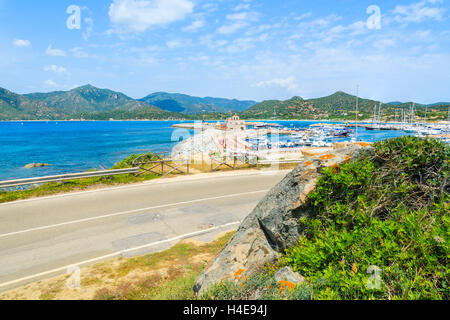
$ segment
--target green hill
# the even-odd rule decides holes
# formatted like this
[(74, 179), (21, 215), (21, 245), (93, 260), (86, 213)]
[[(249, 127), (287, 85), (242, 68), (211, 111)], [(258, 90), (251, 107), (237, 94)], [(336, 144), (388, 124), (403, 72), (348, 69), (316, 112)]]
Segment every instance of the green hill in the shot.
[(76, 119), (103, 120), (116, 119), (120, 120), (131, 119), (185, 119), (187, 117), (175, 112), (168, 112), (144, 102), (133, 99), (122, 93), (106, 89), (101, 89), (87, 85), (67, 91), (58, 91), (46, 93), (34, 93), (22, 95), (0, 88), (0, 120), (53, 120)]
[(64, 114), (74, 114), (84, 112), (103, 112), (117, 109), (128, 110), (128, 111), (150, 106), (148, 104), (131, 98), (122, 93), (113, 91), (108, 89), (100, 89), (89, 85), (80, 87), (67, 91), (59, 91), (47, 93), (35, 93), (24, 95), (27, 97), (39, 101), (43, 101), (57, 110)]
[(22, 95), (14, 93), (6, 89), (0, 88), (0, 120), (22, 120), (45, 119), (54, 119), (62, 116), (62, 114), (56, 111), (46, 103), (42, 101), (37, 101)]
[(126, 110), (118, 109), (109, 111), (97, 112), (92, 113), (86, 112), (72, 115), (71, 117), (76, 119), (95, 120), (111, 120), (109, 119), (118, 120), (150, 120), (165, 119), (184, 120), (189, 119), (189, 117), (180, 113), (165, 111), (153, 106), (149, 106), (131, 110)]
[[(320, 98), (305, 100), (300, 97), (294, 97), (286, 101), (272, 100), (264, 101), (248, 109), (240, 114), (243, 119), (305, 119), (318, 120), (322, 119), (337, 120), (351, 120), (355, 119), (356, 101), (356, 96), (350, 95), (341, 91), (339, 91), (331, 95)], [(359, 98), (358, 100), (360, 119), (372, 119), (375, 106), (379, 106), (380, 102), (374, 100)], [(409, 110), (411, 103), (403, 103), (394, 105), (390, 104), (382, 104), (383, 120), (394, 120), (395, 116), (395, 112), (402, 109)], [(428, 115), (437, 119), (446, 119), (448, 109), (449, 105), (437, 104), (432, 106), (428, 107)], [(416, 109), (416, 115), (423, 118), (425, 111), (425, 107), (418, 105)]]
[(164, 110), (175, 112), (181, 112), (187, 114), (218, 113), (226, 113), (234, 111), (243, 111), (257, 103), (254, 101), (242, 101), (234, 99), (215, 98), (209, 97), (202, 98), (176, 93), (174, 94), (162, 92), (158, 92), (149, 95), (139, 100), (149, 104), (154, 105)]

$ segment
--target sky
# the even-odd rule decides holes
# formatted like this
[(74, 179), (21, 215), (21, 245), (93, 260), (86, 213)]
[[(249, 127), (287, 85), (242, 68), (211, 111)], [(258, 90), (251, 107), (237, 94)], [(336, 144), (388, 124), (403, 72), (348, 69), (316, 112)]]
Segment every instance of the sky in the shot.
[(311, 98), (329, 95), (339, 90), (356, 95), (358, 85), (360, 96), (383, 101), (413, 101), (424, 103), (450, 101), (450, 0), (314, 0), (69, 0), (0, 0), (0, 86), (18, 93), (45, 92), (70, 89), (87, 84), (122, 92), (135, 99), (159, 91), (183, 93), (202, 97), (207, 96), (255, 100), (286, 99), (296, 96)]

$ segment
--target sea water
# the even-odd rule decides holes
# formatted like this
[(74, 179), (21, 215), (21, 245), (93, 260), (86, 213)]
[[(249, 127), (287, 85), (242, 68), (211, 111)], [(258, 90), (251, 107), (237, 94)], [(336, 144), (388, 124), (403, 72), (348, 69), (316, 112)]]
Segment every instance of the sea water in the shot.
[[(50, 121), (37, 121), (35, 122), (0, 122), (0, 180), (6, 180), (81, 172), (93, 169), (109, 169), (117, 162), (133, 154), (150, 152), (160, 153), (165, 152), (170, 153), (171, 149), (179, 142), (179, 129), (171, 128), (173, 124), (182, 123), (182, 121), (71, 121), (64, 122)], [(359, 129), (359, 135), (358, 140), (372, 142), (407, 134), (400, 131), (388, 131)], [(305, 128), (316, 122), (312, 121), (274, 121), (289, 128)], [(26, 169), (22, 168), (29, 163), (49, 163), (49, 167)], [(190, 136), (195, 133), (193, 131), (189, 131)]]

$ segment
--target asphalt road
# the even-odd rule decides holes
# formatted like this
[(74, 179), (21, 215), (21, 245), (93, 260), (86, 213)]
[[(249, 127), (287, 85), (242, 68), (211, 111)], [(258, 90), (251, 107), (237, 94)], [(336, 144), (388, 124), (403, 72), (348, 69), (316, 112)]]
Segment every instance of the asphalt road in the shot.
[(58, 274), (66, 273), (70, 265), (83, 266), (119, 256), (134, 256), (165, 249), (184, 238), (193, 238), (201, 240), (212, 240), (218, 233), (236, 228), (270, 189), (274, 186), (286, 175), (287, 171), (264, 173), (250, 172), (215, 173), (154, 180), (144, 184), (96, 190), (0, 204), (0, 292)]

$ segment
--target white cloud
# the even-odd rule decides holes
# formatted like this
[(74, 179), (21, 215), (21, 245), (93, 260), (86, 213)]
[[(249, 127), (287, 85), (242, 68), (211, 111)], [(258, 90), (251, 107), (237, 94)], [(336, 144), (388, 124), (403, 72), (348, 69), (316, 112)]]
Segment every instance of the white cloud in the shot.
[(183, 28), (182, 31), (187, 32), (195, 32), (199, 29), (205, 26), (205, 24), (206, 24), (204, 20), (196, 20), (192, 22), (192, 24)]
[(248, 19), (246, 18), (250, 15), (246, 12), (239, 12), (241, 13), (229, 14), (225, 17), (229, 20), (241, 20)]
[(55, 65), (49, 65), (44, 67), (44, 71), (57, 73), (58, 74), (63, 74), (68, 73), (66, 69), (63, 67)]
[(66, 55), (65, 51), (59, 49), (53, 48), (52, 49), (52, 45), (51, 45), (47, 48), (46, 53), (47, 55), (54, 56), (66, 56)]
[(298, 21), (303, 20), (307, 18), (312, 16), (312, 13), (310, 12), (302, 14), (301, 15), (294, 18), (294, 20)]
[(238, 21), (232, 24), (225, 25), (221, 27), (217, 30), (217, 33), (220, 34), (227, 35), (232, 34), (241, 29), (249, 25), (247, 22), (242, 21)]
[(442, 19), (443, 15), (446, 10), (445, 8), (433, 7), (428, 6), (429, 4), (433, 5), (435, 4), (442, 3), (442, 0), (424, 0), (419, 2), (408, 5), (397, 5), (393, 12), (395, 15), (394, 19), (399, 22), (403, 23), (414, 22), (421, 22), (428, 19), (440, 21)]
[(29, 40), (18, 39), (14, 39), (13, 41), (13, 45), (19, 47), (27, 47), (31, 45), (29, 44), (31, 44)]
[(246, 32), (246, 35), (253, 35), (266, 31), (273, 29), (279, 28), (283, 25), (280, 23), (276, 23), (278, 24), (264, 24), (254, 27), (253, 27)]
[(393, 39), (382, 39), (374, 42), (374, 47), (381, 50), (386, 48), (395, 46), (396, 45), (396, 41)]
[(280, 87), (285, 89), (289, 91), (290, 92), (297, 92), (297, 94), (300, 90), (295, 77), (291, 76), (287, 78), (277, 78), (266, 81), (261, 81), (254, 86), (262, 88), (271, 87)]
[(112, 23), (122, 32), (126, 31), (131, 32), (144, 32), (152, 26), (166, 24), (184, 19), (188, 14), (192, 13), (195, 4), (189, 0), (113, 0), (113, 1), (109, 9), (109, 16)]
[(177, 40), (172, 40), (174, 41), (169, 41), (165, 44), (171, 49), (177, 48), (182, 46), (181, 42)]
[(255, 13), (245, 12), (238, 12), (240, 13), (228, 14), (226, 17), (227, 20), (231, 22), (220, 27), (217, 31), (218, 34), (229, 35), (234, 33), (239, 30), (248, 26), (249, 26), (249, 21), (257, 21), (259, 16)]
[(88, 58), (91, 56), (82, 49), (84, 48), (79, 47), (75, 47), (70, 50), (74, 57), (77, 58)]
[(328, 31), (327, 32), (330, 37), (335, 35), (342, 34), (354, 36), (363, 34), (368, 31), (367, 26), (366, 28), (366, 23), (362, 21), (358, 21), (356, 22), (351, 24), (347, 26), (338, 25), (334, 27), (333, 27)]
[(51, 87), (57, 87), (58, 85), (57, 83), (52, 80), (45, 80), (44, 83), (46, 86)]
[(236, 11), (244, 10), (245, 9), (249, 9), (250, 5), (247, 3), (242, 3), (238, 5), (233, 9)]
[(218, 10), (218, 4), (216, 3), (207, 3), (201, 6), (201, 7), (205, 12), (210, 13), (214, 12)]
[(419, 30), (414, 33), (414, 39), (421, 41), (430, 41), (431, 39), (432, 34), (431, 30)]

